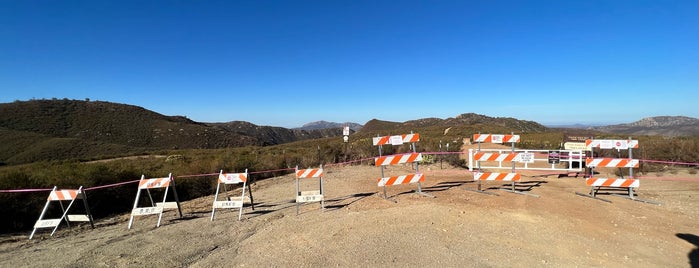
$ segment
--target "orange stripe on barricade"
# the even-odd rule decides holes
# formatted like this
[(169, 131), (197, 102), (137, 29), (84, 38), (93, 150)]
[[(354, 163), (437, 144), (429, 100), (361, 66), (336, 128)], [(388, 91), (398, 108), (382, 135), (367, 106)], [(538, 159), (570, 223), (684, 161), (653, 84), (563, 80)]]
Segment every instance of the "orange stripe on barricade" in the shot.
[(585, 183), (589, 186), (598, 187), (604, 186), (605, 187), (627, 187), (625, 188), (633, 187), (638, 188), (640, 184), (640, 180), (636, 179), (627, 179), (605, 178), (587, 178)]
[(77, 190), (55, 190), (50, 193), (48, 200), (52, 201), (67, 200), (75, 200), (78, 195), (79, 191)]
[(387, 156), (383, 156), (375, 158), (375, 166), (391, 165), (407, 163), (411, 163), (417, 161), (422, 161), (422, 153), (410, 153), (409, 154), (393, 155)]
[(164, 178), (160, 178), (142, 179), (139, 183), (139, 189), (147, 189), (160, 188), (164, 188), (169, 186), (171, 180), (169, 176)]
[(417, 174), (412, 174), (397, 176), (381, 178), (379, 178), (377, 182), (379, 187), (384, 186), (396, 185), (403, 184), (407, 184), (419, 182), (423, 182), (425, 178), (423, 174), (421, 173), (415, 173)]
[(302, 170), (297, 170), (296, 173), (297, 178), (313, 178), (322, 177), (323, 175), (323, 169), (300, 169)]
[(223, 174), (219, 174), (218, 183), (231, 184), (246, 182), (247, 178), (245, 173), (221, 173)]
[(635, 168), (639, 167), (639, 160), (635, 159), (603, 158), (586, 158), (586, 165), (590, 167), (622, 167)]
[(522, 176), (518, 173), (504, 173), (482, 172), (478, 172), (474, 174), (474, 180), (496, 181), (520, 181)]
[(420, 138), (419, 134), (418, 133), (415, 133), (411, 134), (405, 134), (393, 136), (385, 136), (377, 137), (373, 138), (373, 144), (374, 146), (391, 144), (391, 137), (396, 137), (400, 136), (403, 143), (409, 143), (418, 142)]
[(513, 135), (491, 134), (474, 134), (473, 138), (473, 142), (494, 143), (515, 143), (520, 141), (520, 136), (518, 135)]
[(518, 154), (519, 153), (493, 153), (478, 151), (474, 156), (474, 160), (477, 161), (513, 161), (514, 159)]

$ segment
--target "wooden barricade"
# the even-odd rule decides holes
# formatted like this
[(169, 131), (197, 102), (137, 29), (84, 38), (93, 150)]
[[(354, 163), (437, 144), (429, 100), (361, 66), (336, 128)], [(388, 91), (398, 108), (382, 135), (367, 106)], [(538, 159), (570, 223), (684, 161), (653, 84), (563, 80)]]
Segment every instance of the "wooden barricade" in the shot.
[[(221, 170), (217, 180), (217, 187), (215, 196), (212, 207), (211, 220), (214, 221), (215, 211), (218, 208), (222, 209), (227, 208), (233, 209), (238, 207), (239, 211), (238, 219), (240, 222), (246, 197), (245, 196), (246, 186), (248, 190), (248, 195), (251, 205), (254, 211), (254, 206), (252, 192), (250, 188), (250, 184), (247, 183), (249, 177), (246, 169), (244, 173), (225, 173)], [(242, 191), (240, 196), (229, 196), (226, 201), (219, 201), (218, 198), (220, 193), (221, 185), (224, 185), (224, 189), (228, 185), (242, 184)]]
[[(171, 173), (167, 177), (146, 179), (144, 174), (140, 179), (136, 196), (130, 218), (128, 225), (128, 229), (131, 229), (134, 220), (134, 216), (158, 215), (156, 227), (160, 226), (161, 221), (163, 214), (166, 209), (177, 209), (181, 219), (182, 215), (181, 206), (176, 191), (174, 179)], [(154, 202), (153, 198), (150, 191), (152, 189), (164, 189), (162, 202), (158, 203)], [(138, 207), (142, 190), (145, 190), (149, 198), (151, 206), (143, 207)], [(169, 191), (172, 185), (172, 190), (175, 201), (173, 202), (166, 202)]]
[[(85, 193), (80, 185), (79, 189), (59, 190), (54, 186), (40, 215), (34, 226), (33, 230), (28, 238), (31, 240), (38, 229), (45, 228), (53, 228), (51, 236), (55, 233), (61, 222), (65, 221), (68, 226), (70, 226), (70, 222), (89, 222), (92, 228), (94, 228), (93, 218), (90, 212), (89, 207)], [(58, 202), (62, 211), (62, 217), (55, 219), (44, 219), (51, 203), (54, 202)], [(83, 199), (85, 214), (68, 214), (77, 199)], [(64, 208), (63, 201), (70, 201), (67, 207)]]
[[(296, 214), (299, 215), (299, 208), (301, 203), (321, 202), (321, 210), (324, 210), (324, 196), (323, 179), (324, 173), (322, 165), (317, 169), (298, 169), (298, 165), (295, 169), (296, 181), (295, 179), (296, 191)], [(319, 186), (318, 190), (302, 191), (300, 189), (300, 180), (305, 178), (318, 178), (319, 182)]]

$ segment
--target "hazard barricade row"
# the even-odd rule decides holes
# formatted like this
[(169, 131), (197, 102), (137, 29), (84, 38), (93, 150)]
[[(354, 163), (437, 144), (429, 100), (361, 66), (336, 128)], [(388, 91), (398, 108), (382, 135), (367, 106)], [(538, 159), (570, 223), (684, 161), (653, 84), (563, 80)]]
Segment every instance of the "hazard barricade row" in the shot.
[[(246, 200), (245, 192), (247, 187), (249, 201), (254, 211), (254, 205), (252, 193), (250, 186), (251, 185), (247, 183), (249, 178), (247, 168), (244, 173), (223, 173), (223, 170), (220, 171), (217, 181), (217, 186), (212, 207), (211, 220), (213, 222), (215, 215), (216, 208), (223, 209), (232, 209), (239, 208), (238, 218), (239, 222), (241, 220), (244, 204)], [(229, 196), (227, 200), (219, 201), (219, 196), (221, 193), (221, 185), (224, 185), (224, 189), (228, 185), (235, 185), (238, 184), (242, 184), (240, 196)]]
[[(521, 181), (521, 176), (515, 169), (527, 169), (526, 164), (548, 151), (548, 161), (552, 160), (552, 155), (558, 156), (562, 153), (572, 159), (583, 159), (583, 154), (576, 150), (514, 150), (514, 143), (520, 142), (520, 135), (474, 134), (473, 140), (480, 144), (477, 151), (469, 150), (469, 169), (474, 170), (474, 164), (478, 164), (477, 172), (474, 173), (474, 181), (478, 181), (478, 191), (482, 192), (481, 183), (489, 181), (512, 182), (512, 192), (517, 192), (514, 187), (515, 183)], [(416, 192), (428, 196), (422, 189), (421, 183), (425, 181), (425, 175), (418, 171), (418, 162), (422, 161), (422, 154), (416, 152), (415, 145), (420, 139), (420, 134), (411, 134), (377, 137), (373, 138), (373, 145), (379, 146), (379, 157), (373, 158), (375, 165), (382, 167), (381, 176), (377, 181), (377, 186), (384, 188), (384, 198), (388, 199), (385, 187), (406, 184), (416, 184), (418, 188)], [(651, 203), (656, 202), (638, 199), (634, 192), (640, 185), (640, 179), (633, 177), (633, 169), (639, 167), (640, 160), (632, 158), (632, 150), (639, 147), (638, 140), (586, 140), (586, 148), (602, 150), (606, 149), (629, 150), (627, 158), (611, 158), (593, 157), (585, 158), (585, 164), (590, 167), (593, 175), (595, 168), (628, 168), (628, 178), (587, 177), (586, 185), (592, 188), (587, 196), (604, 200), (597, 196), (605, 193), (600, 191), (614, 189), (628, 191), (628, 199)], [(59, 191), (55, 185), (53, 189), (34, 189), (4, 190), (0, 192), (9, 192), (50, 191), (48, 199), (29, 237), (33, 238), (38, 230), (45, 228), (53, 228), (51, 235), (53, 235), (64, 220), (69, 227), (71, 222), (89, 222), (94, 229), (94, 224), (83, 188)], [(88, 190), (116, 186), (138, 182), (138, 188), (128, 227), (132, 227), (135, 216), (158, 215), (156, 227), (160, 225), (164, 209), (178, 209), (181, 218), (182, 212), (171, 173), (167, 178), (146, 179), (143, 175), (139, 181), (122, 182), (117, 184), (88, 188)], [(249, 201), (254, 211), (254, 205), (247, 172), (243, 173), (225, 173), (221, 170), (218, 177), (216, 193), (212, 206), (211, 220), (213, 221), (216, 209), (238, 209), (238, 221), (242, 218), (244, 203)], [(318, 169), (296, 169), (296, 198), (298, 215), (300, 203), (320, 202), (324, 210), (323, 173), (323, 166)], [(383, 166), (414, 163), (415, 174), (410, 174), (384, 177)], [(399, 145), (411, 142), (412, 153), (382, 156), (381, 145)], [(221, 185), (225, 186), (242, 183), (241, 196), (230, 197), (226, 200), (218, 200), (222, 194)], [(300, 191), (299, 178), (319, 178), (318, 190)], [(512, 143), (513, 150), (480, 150), (481, 142), (502, 143)], [(512, 173), (485, 172), (480, 168), (507, 168), (502, 163), (513, 162)], [(50, 206), (58, 202), (62, 212), (61, 217), (51, 218), (48, 214)], [(70, 213), (77, 199), (83, 199), (84, 214)], [(150, 190), (162, 190), (163, 202), (155, 202)], [(139, 206), (144, 189), (150, 201), (150, 206)], [(167, 202), (167, 197), (170, 190), (174, 196), (175, 202)], [(498, 166), (481, 166), (486, 162), (498, 162)], [(514, 163), (524, 163), (525, 167), (516, 167)], [(211, 176), (215, 174), (203, 174), (195, 176)], [(66, 208), (62, 202), (69, 202)], [(246, 189), (249, 197), (245, 196)]]
[[(396, 202), (398, 202), (388, 198), (387, 191), (387, 186), (406, 184), (416, 184), (418, 189), (414, 192), (424, 196), (435, 197), (422, 191), (422, 187), (421, 183), (425, 180), (424, 174), (420, 173), (418, 166), (420, 161), (422, 161), (422, 154), (416, 152), (416, 143), (419, 142), (419, 134), (415, 133), (398, 135), (388, 136), (379, 136), (373, 138), (373, 145), (378, 146), (379, 156), (374, 158), (375, 166), (380, 167), (381, 172), (381, 176), (377, 181), (378, 187), (383, 187), (384, 199)], [(411, 164), (416, 172), (413, 174), (391, 176), (385, 177), (385, 166), (396, 165), (399, 164)], [(406, 143), (410, 145), (412, 153), (383, 156), (383, 145), (401, 145)]]
[[(61, 222), (65, 221), (68, 226), (70, 226), (70, 222), (89, 222), (92, 228), (94, 228), (93, 218), (92, 218), (87, 201), (87, 197), (82, 189), (82, 186), (77, 189), (68, 189), (58, 190), (56, 185), (54, 186), (40, 215), (34, 226), (33, 230), (29, 237), (30, 241), (33, 237), (38, 229), (47, 228), (53, 228), (50, 237), (55, 233)], [(45, 217), (49, 208), (52, 203), (59, 203), (62, 213), (61, 218), (49, 219), (45, 219)], [(83, 199), (84, 214), (68, 214), (77, 199)], [(69, 201), (67, 207), (64, 207), (63, 201)]]
[[(135, 200), (128, 225), (128, 229), (131, 229), (135, 216), (159, 215), (158, 216), (156, 227), (160, 226), (161, 221), (163, 214), (166, 209), (178, 209), (178, 211), (181, 219), (182, 215), (183, 217), (180, 203), (178, 198), (174, 180), (171, 173), (167, 177), (161, 178), (154, 178), (146, 179), (144, 174), (140, 179)], [(158, 203), (155, 202), (151, 193), (154, 189), (164, 189), (162, 202)], [(143, 207), (139, 207), (139, 203), (142, 191), (146, 191), (150, 202), (150, 206)], [(173, 202), (167, 202), (168, 193), (171, 187), (175, 201)]]
[[(299, 215), (300, 203), (306, 203), (321, 202), (321, 210), (324, 210), (324, 198), (323, 179), (324, 173), (322, 165), (317, 169), (310, 168), (308, 169), (298, 169), (298, 165), (295, 169), (296, 181), (296, 199), (295, 197), (296, 205), (296, 214)], [(317, 190), (313, 190), (301, 191), (301, 185), (300, 179), (308, 179), (311, 178), (317, 178), (319, 182)]]

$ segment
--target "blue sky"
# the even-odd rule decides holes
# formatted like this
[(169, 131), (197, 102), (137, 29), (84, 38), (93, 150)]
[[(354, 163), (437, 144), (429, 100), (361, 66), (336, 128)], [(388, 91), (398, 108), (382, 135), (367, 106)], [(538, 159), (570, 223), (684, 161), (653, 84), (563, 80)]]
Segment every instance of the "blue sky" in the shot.
[(248, 121), (260, 125), (295, 127), (317, 120), (364, 123), (373, 118), (398, 122), (429, 117), (447, 118), (470, 112), (499, 117), (511, 117), (548, 124), (591, 123), (627, 123), (651, 116), (670, 115), (699, 116), (699, 1), (557, 1), (270, 1), (58, 1), (0, 0), (0, 102), (46, 98), (88, 99), (137, 105), (166, 115), (182, 115), (200, 122)]

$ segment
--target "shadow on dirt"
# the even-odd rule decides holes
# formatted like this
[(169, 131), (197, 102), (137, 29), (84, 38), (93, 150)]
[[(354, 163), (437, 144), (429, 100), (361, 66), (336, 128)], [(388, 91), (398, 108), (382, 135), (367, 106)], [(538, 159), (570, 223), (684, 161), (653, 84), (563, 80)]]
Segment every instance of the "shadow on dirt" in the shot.
[[(329, 202), (336, 202), (341, 204), (338, 204), (328, 205), (324, 207), (328, 210), (334, 210), (343, 208), (348, 206), (358, 201), (367, 197), (376, 194), (373, 192), (369, 193), (369, 192), (365, 193), (361, 193), (344, 196), (343, 197), (339, 197), (327, 200)], [(347, 203), (342, 203), (347, 200), (352, 200)]]
[(691, 267), (699, 267), (699, 236), (693, 234), (681, 233), (677, 233), (676, 236), (694, 245), (695, 247), (688, 255), (689, 262)]

